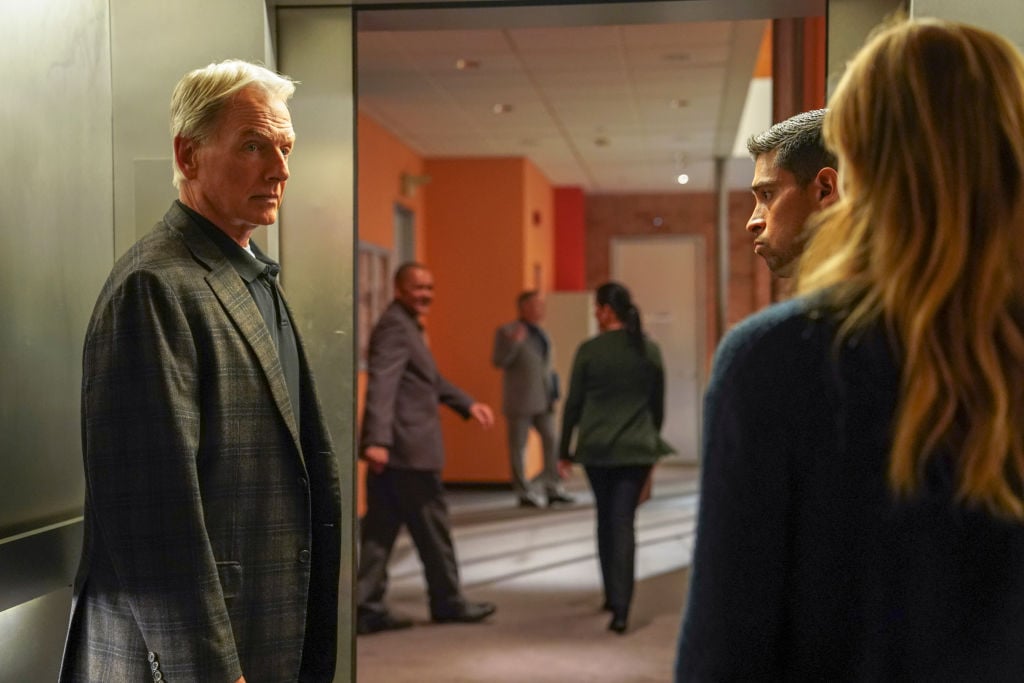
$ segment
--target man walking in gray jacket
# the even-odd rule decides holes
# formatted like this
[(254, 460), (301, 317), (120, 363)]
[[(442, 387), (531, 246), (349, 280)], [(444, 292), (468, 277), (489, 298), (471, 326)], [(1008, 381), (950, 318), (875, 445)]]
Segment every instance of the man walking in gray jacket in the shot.
[(387, 566), (398, 533), (405, 524), (421, 559), (429, 593), (431, 618), (436, 622), (479, 622), (497, 610), (493, 604), (468, 602), (462, 595), (441, 476), (444, 460), (439, 404), (443, 404), (466, 418), (471, 417), (486, 428), (493, 424), (493, 413), (488, 405), (479, 403), (440, 374), (424, 338), (421, 320), (433, 302), (433, 275), (423, 264), (405, 263), (397, 270), (394, 281), (395, 298), (373, 328), (369, 344), (368, 381), (361, 435), (361, 457), (369, 464), (366, 483), (367, 511), (361, 522), (361, 549), (356, 591), (358, 634), (366, 634), (409, 627), (412, 621), (392, 614), (386, 606)]
[(524, 455), (529, 430), (532, 426), (540, 436), (544, 460), (544, 468), (541, 479), (546, 491), (548, 505), (573, 502), (573, 498), (564, 491), (558, 472), (558, 460), (555, 451), (555, 431), (554, 404), (558, 397), (557, 376), (551, 367), (552, 343), (540, 325), (544, 318), (545, 304), (542, 295), (535, 289), (520, 294), (517, 300), (518, 319), (496, 329), (491, 363), (503, 370), (503, 411), (507, 424), (509, 458), (513, 489), (521, 507), (541, 507), (543, 502), (531, 487), (525, 476)]

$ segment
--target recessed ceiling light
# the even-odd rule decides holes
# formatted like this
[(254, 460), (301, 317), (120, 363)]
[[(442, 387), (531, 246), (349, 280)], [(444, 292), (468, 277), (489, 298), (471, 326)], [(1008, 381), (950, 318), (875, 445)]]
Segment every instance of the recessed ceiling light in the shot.
[(480, 66), (480, 62), (476, 60), (460, 58), (456, 60), (455, 65), (456, 69), (461, 70), (469, 70), (478, 69)]
[(492, 111), (495, 114), (503, 114), (511, 112), (513, 109), (513, 105), (505, 103), (493, 104)]
[(677, 176), (677, 183), (681, 185), (686, 185), (689, 181), (689, 176), (684, 173)]
[(679, 109), (687, 107), (689, 104), (688, 100), (680, 98), (676, 98), (669, 101), (669, 106), (674, 109)]

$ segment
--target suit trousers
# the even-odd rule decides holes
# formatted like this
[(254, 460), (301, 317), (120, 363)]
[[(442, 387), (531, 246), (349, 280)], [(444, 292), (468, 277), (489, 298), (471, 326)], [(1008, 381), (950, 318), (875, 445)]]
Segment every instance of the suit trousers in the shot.
[(604, 467), (589, 466), (585, 468), (594, 496), (597, 518), (596, 530), (598, 550), (605, 595), (605, 602), (615, 616), (627, 619), (632, 599), (635, 580), (635, 517), (642, 489), (650, 473), (651, 465)]
[(561, 481), (558, 472), (558, 461), (556, 450), (555, 420), (553, 410), (531, 415), (506, 415), (508, 448), (513, 490), (519, 496), (525, 495), (530, 489), (530, 485), (525, 476), (525, 451), (530, 427), (536, 429), (541, 440), (544, 465), (541, 479), (548, 493), (561, 491)]
[(432, 615), (447, 614), (460, 610), (464, 603), (459, 584), (458, 567), (450, 531), (450, 524), (440, 472), (386, 468), (380, 475), (369, 471), (366, 480), (367, 510), (361, 522), (361, 544), (356, 590), (357, 609), (359, 613), (383, 613), (387, 611), (385, 596), (388, 580), (388, 565), (396, 538), (403, 525), (407, 528), (421, 560), (428, 589)]

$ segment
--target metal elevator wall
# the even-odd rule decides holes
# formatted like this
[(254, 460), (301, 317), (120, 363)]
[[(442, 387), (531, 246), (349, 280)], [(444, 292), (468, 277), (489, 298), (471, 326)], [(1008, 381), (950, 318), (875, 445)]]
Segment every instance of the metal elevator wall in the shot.
[(0, 464), (0, 681), (55, 680), (70, 594), (67, 587), (77, 562), (83, 487), (78, 414), (82, 339), (95, 297), (113, 261), (112, 237), (111, 96), (108, 1), (84, 0), (75, 3), (43, 0), (30, 3), (0, 4), (0, 63), (4, 64), (6, 90), (0, 115), (4, 131), (3, 156), (7, 179), (0, 186), (2, 248), (0, 252), (0, 285), (4, 294), (5, 322), (0, 328), (0, 430), (2, 437)]
[[(275, 65), (273, 44), (275, 17), (264, 0), (181, 0), (175, 4), (146, 0), (37, 0), (0, 3), (0, 53), (7, 86), (0, 113), (6, 134), (2, 149), (8, 181), (0, 185), (1, 285), (5, 294), (5, 324), (0, 327), (0, 580), (0, 683), (56, 679), (70, 601), (70, 585), (79, 558), (84, 490), (80, 443), (79, 400), (83, 335), (99, 290), (115, 259), (154, 224), (177, 194), (171, 184), (168, 105), (173, 84), (188, 70), (232, 56)], [(334, 301), (309, 296), (324, 266), (325, 253), (305, 248), (301, 228), (295, 227), (290, 248), (279, 250), (278, 228), (257, 231), (257, 241), (281, 259), (286, 287), (297, 290), (292, 299), (320, 386), (343, 471), (351, 470), (352, 361), (344, 356), (353, 332), (351, 310), (352, 254), (341, 229), (331, 231), (331, 280), (343, 283)], [(338, 680), (351, 680), (350, 609), (346, 601), (340, 610), (343, 626)], [(351, 235), (351, 187), (336, 200), (334, 228), (343, 223)], [(334, 162), (351, 186), (354, 162), (351, 143)], [(292, 216), (315, 215), (317, 210), (289, 197)], [(343, 558), (343, 582), (351, 579), (352, 551)], [(342, 497), (355, 509), (350, 473)], [(315, 240), (331, 227), (321, 222), (308, 235)], [(343, 85), (351, 102), (351, 80)]]

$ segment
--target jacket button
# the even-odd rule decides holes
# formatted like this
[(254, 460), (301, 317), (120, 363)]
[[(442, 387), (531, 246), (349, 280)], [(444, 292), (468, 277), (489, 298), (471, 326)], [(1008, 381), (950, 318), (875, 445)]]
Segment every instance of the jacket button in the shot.
[(149, 651), (147, 657), (148, 662), (152, 663), (156, 661), (156, 656), (155, 652)]
[(163, 678), (163, 676), (161, 672), (156, 670), (153, 674), (153, 680), (159, 683)]
[(310, 560), (311, 555), (309, 550), (304, 549), (299, 552), (299, 562), (303, 564), (308, 564)]

